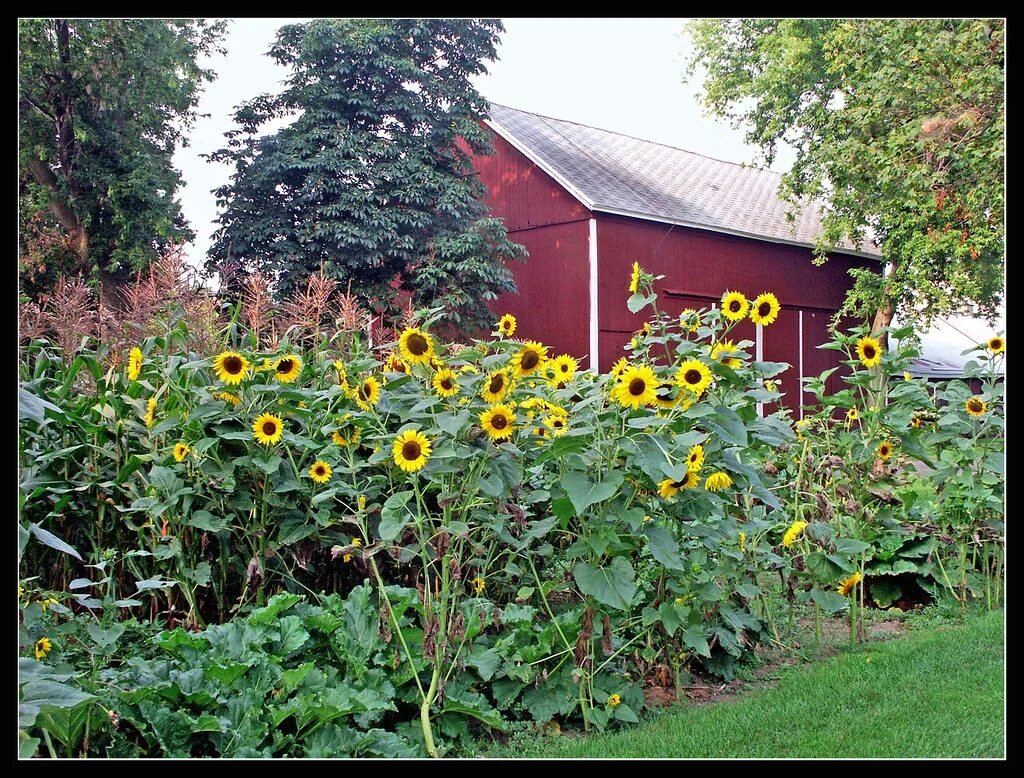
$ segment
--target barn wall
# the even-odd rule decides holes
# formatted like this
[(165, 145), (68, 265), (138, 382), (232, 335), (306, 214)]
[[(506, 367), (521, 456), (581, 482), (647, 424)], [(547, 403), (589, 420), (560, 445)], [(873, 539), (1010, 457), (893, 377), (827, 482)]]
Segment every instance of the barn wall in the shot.
[[(842, 303), (851, 280), (847, 272), (851, 266), (870, 266), (871, 260), (835, 254), (824, 266), (814, 266), (810, 249), (599, 213), (597, 217), (598, 269), (598, 294), (600, 313), (599, 368), (604, 371), (625, 352), (621, 349), (644, 321), (643, 313), (631, 314), (625, 306), (632, 263), (637, 260), (647, 272), (666, 276), (656, 284), (661, 309), (674, 316), (685, 308), (707, 308), (719, 302), (724, 290), (737, 290), (751, 298), (764, 291), (772, 291), (784, 306), (776, 323), (763, 329), (763, 360), (788, 362), (795, 367), (781, 374), (787, 405), (794, 409), (798, 380), (800, 315), (803, 311), (803, 376), (809, 376), (838, 365), (838, 353), (814, 348), (828, 339), (825, 328)], [(755, 326), (747, 319), (730, 333), (732, 340), (755, 340)], [(830, 392), (840, 388), (838, 374), (829, 381)]]
[(589, 350), (589, 229), (590, 211), (517, 149), (492, 131), (493, 155), (473, 157), (477, 174), (488, 190), (487, 202), (492, 215), (503, 218), (510, 239), (524, 246), (530, 254), (523, 263), (511, 263), (519, 294), (503, 294), (490, 306), (497, 316), (507, 312), (516, 316), (519, 325), (515, 337), (540, 341), (547, 345), (552, 355), (567, 353), (582, 358)]
[(486, 186), (488, 193), (486, 202), (494, 215), (503, 217), (507, 231), (514, 232), (531, 228), (589, 218), (590, 211), (506, 140), (491, 132), (494, 154), (487, 156), (479, 156), (472, 158), (479, 177)]

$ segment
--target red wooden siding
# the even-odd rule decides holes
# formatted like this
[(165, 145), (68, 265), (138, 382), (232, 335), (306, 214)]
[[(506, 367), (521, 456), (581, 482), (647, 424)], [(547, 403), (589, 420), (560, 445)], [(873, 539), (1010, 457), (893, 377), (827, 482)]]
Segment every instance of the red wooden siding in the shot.
[(529, 159), (501, 137), (492, 134), (493, 155), (474, 158), (478, 174), (488, 190), (487, 203), (493, 214), (502, 217), (507, 230), (513, 232), (540, 226), (590, 218), (590, 211)]
[(487, 189), (487, 202), (492, 214), (502, 218), (511, 239), (527, 248), (529, 255), (523, 263), (513, 262), (512, 267), (519, 293), (502, 295), (491, 306), (497, 316), (510, 312), (517, 318), (518, 326), (515, 337), (544, 342), (553, 354), (567, 353), (579, 357), (587, 353), (589, 346), (589, 210), (511, 144), (492, 133), (493, 155), (473, 158), (477, 173)]
[[(621, 349), (642, 324), (645, 313), (631, 314), (624, 304), (633, 260), (652, 274), (666, 276), (656, 284), (660, 308), (673, 315), (685, 308), (708, 308), (719, 303), (724, 290), (737, 290), (752, 298), (763, 291), (772, 291), (784, 306), (777, 322), (762, 329), (762, 359), (788, 363), (794, 367), (780, 376), (785, 404), (795, 411), (798, 405), (799, 321), (803, 309), (804, 377), (838, 365), (837, 353), (814, 348), (828, 339), (825, 327), (841, 304), (851, 280), (847, 272), (850, 267), (869, 264), (870, 260), (835, 254), (821, 267), (813, 265), (811, 249), (629, 218), (597, 213), (598, 280), (600, 315), (600, 369), (604, 371), (625, 352)], [(730, 339), (756, 341), (756, 327), (747, 319), (732, 330)], [(829, 383), (830, 391), (839, 388), (837, 375)], [(747, 352), (755, 356), (754, 345)]]
[(510, 234), (510, 238), (526, 247), (530, 254), (523, 264), (512, 263), (519, 294), (502, 294), (492, 307), (498, 317), (507, 311), (515, 316), (518, 323), (515, 337), (540, 341), (547, 345), (552, 356), (563, 353), (581, 357), (589, 351), (589, 304), (588, 219), (518, 231)]

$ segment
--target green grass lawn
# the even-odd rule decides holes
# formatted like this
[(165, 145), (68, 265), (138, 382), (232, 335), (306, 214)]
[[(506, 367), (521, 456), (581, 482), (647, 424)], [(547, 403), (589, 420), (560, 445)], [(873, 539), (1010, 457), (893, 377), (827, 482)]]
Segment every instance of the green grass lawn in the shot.
[(858, 758), (937, 757), (1002, 757), (1004, 753), (1004, 656), (1002, 611), (973, 617), (961, 625), (941, 626), (889, 642), (868, 644), (815, 665), (792, 668), (775, 687), (749, 693), (736, 701), (697, 706), (664, 713), (628, 730), (594, 736), (533, 738), (516, 742), (497, 756), (572, 758), (687, 757), (847, 757)]

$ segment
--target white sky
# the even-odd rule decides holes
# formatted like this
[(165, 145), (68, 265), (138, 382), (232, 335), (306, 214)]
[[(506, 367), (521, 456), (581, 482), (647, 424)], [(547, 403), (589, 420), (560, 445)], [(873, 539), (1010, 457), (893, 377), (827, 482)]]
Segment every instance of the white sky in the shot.
[[(702, 115), (696, 99), (697, 86), (682, 83), (689, 44), (682, 31), (685, 19), (505, 19), (497, 61), (489, 64), (490, 73), (475, 80), (475, 85), (488, 101), (656, 141), (732, 162), (754, 162), (756, 150), (742, 142), (743, 133)], [(203, 94), (197, 111), (211, 115), (196, 121), (189, 148), (178, 150), (173, 161), (183, 174), (186, 185), (179, 191), (184, 214), (197, 233), (195, 244), (186, 249), (192, 264), (201, 265), (211, 241), (217, 209), (212, 190), (228, 181), (232, 168), (200, 159), (199, 155), (224, 147), (224, 132), (234, 127), (231, 117), (237, 105), (263, 92), (278, 92), (289, 72), (265, 56), (279, 27), (305, 19), (240, 19), (230, 22), (225, 44), (229, 54), (210, 58), (207, 62), (219, 75)], [(773, 167), (781, 172), (792, 162), (792, 155), (782, 152)]]

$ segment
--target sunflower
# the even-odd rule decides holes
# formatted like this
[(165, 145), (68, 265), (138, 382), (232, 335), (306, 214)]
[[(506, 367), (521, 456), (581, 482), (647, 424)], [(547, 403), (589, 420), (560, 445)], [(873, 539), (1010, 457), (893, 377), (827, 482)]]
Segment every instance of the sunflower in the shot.
[[(352, 537), (349, 545), (353, 546), (357, 548), (362, 546), (362, 540), (357, 537)], [(343, 562), (347, 563), (351, 561), (354, 555), (350, 554), (343, 554)]]
[(290, 354), (277, 359), (274, 364), (275, 377), (278, 382), (283, 383), (290, 383), (295, 381), (299, 376), (301, 372), (303, 364), (301, 359), (298, 355)]
[(467, 363), (459, 367), (460, 372), (467, 374), (479, 374), (479, 369), (474, 365)]
[(322, 460), (317, 460), (311, 467), (309, 471), (310, 477), (317, 483), (323, 484), (330, 480), (332, 473), (332, 469), (328, 463)]
[(618, 361), (613, 364), (610, 370), (610, 373), (616, 380), (621, 379), (623, 373), (628, 366), (628, 362), (626, 357), (621, 357)]
[(506, 337), (510, 337), (515, 333), (517, 326), (517, 320), (512, 314), (504, 314), (500, 319), (497, 325), (497, 329)]
[(1003, 337), (995, 336), (987, 340), (987, 347), (993, 354), (997, 354), (1003, 352), (1005, 348), (1005, 340)]
[(380, 398), (380, 382), (375, 378), (371, 376), (365, 378), (356, 391), (354, 397), (359, 407), (364, 410), (368, 410), (379, 402)]
[(214, 393), (213, 398), (221, 400), (235, 406), (241, 403), (241, 398), (234, 394), (226, 392)]
[(566, 434), (567, 430), (567, 418), (560, 414), (551, 414), (543, 420), (543, 423), (552, 430), (553, 435), (557, 437)]
[(657, 397), (656, 391), (659, 382), (651, 368), (646, 365), (635, 366), (631, 365), (625, 369), (620, 380), (612, 390), (612, 399), (616, 400), (624, 406), (636, 409), (643, 405), (653, 405)]
[(880, 363), (883, 350), (879, 341), (872, 337), (863, 337), (858, 340), (856, 348), (856, 352), (862, 364), (866, 367), (870, 368), (876, 366)]
[(445, 368), (435, 373), (432, 382), (435, 392), (442, 397), (451, 397), (457, 394), (460, 390), (460, 386), (457, 379), (457, 374), (449, 369)]
[(733, 484), (731, 477), (726, 473), (722, 471), (718, 471), (708, 476), (705, 482), (705, 490), (715, 492), (727, 488)]
[(409, 473), (420, 470), (426, 465), (431, 453), (431, 445), (428, 439), (420, 432), (413, 430), (408, 430), (397, 437), (393, 445), (393, 458), (397, 466)]
[(985, 414), (987, 410), (987, 404), (980, 397), (974, 396), (965, 402), (965, 408), (968, 414), (972, 416), (979, 417)]
[(859, 411), (855, 408), (851, 407), (847, 413), (847, 421), (856, 421), (859, 417)]
[(434, 346), (431, 336), (417, 328), (406, 328), (399, 337), (399, 349), (404, 360), (410, 364), (429, 364), (434, 355)]
[(727, 366), (733, 369), (741, 368), (742, 364), (742, 359), (726, 356), (733, 353), (738, 353), (739, 349), (735, 346), (731, 340), (725, 340), (715, 344), (711, 351), (711, 359), (718, 361)]
[(218, 380), (230, 385), (240, 384), (247, 374), (250, 364), (244, 356), (235, 352), (225, 351), (214, 358), (213, 364)]
[(741, 553), (745, 553), (746, 533), (741, 531), (739, 534), (739, 548)]
[(690, 450), (687, 455), (687, 466), (689, 471), (699, 472), (703, 465), (705, 457), (705, 453), (701, 444), (695, 444)]
[(470, 583), (473, 587), (474, 593), (479, 594), (483, 593), (486, 587), (486, 580), (482, 577), (478, 576), (472, 579), (471, 579)]
[(608, 704), (612, 707), (618, 706), (621, 702), (621, 696), (616, 693), (610, 695), (608, 699)]
[(500, 402), (508, 393), (511, 387), (511, 383), (507, 369), (503, 368), (490, 373), (483, 385), (481, 394), (484, 400), (490, 403)]
[(776, 297), (772, 293), (766, 292), (758, 296), (752, 303), (750, 313), (750, 318), (755, 324), (766, 326), (771, 324), (776, 320), (781, 309), (781, 307)]
[(174, 445), (173, 454), (175, 461), (181, 463), (186, 457), (190, 451), (190, 447), (183, 443), (179, 442)]
[(536, 445), (543, 445), (545, 440), (550, 436), (549, 430), (543, 426), (533, 427), (532, 434), (534, 436)]
[(34, 653), (36, 661), (41, 661), (52, 649), (52, 644), (48, 637), (42, 637), (34, 644)]
[(656, 389), (656, 393), (655, 404), (662, 409), (669, 409), (675, 406), (679, 403), (681, 392), (677, 385), (671, 382), (661, 381)]
[(530, 397), (520, 403), (518, 407), (524, 410), (527, 417), (532, 419), (534, 416), (536, 411), (546, 410), (548, 406), (547, 402), (542, 397)]
[(547, 347), (540, 343), (533, 341), (527, 341), (519, 352), (512, 358), (512, 366), (518, 378), (533, 374), (544, 365), (547, 359)]
[(884, 461), (888, 460), (892, 454), (893, 448), (892, 444), (888, 441), (883, 441), (877, 448), (877, 456)]
[(479, 417), (482, 428), (493, 440), (500, 440), (509, 438), (514, 430), (515, 414), (507, 405), (497, 404), (482, 412)]
[(631, 277), (628, 289), (629, 292), (634, 294), (638, 292), (641, 273), (641, 270), (638, 262), (634, 262), (631, 271)]
[(346, 435), (339, 430), (332, 432), (332, 442), (337, 445), (342, 446), (357, 446), (360, 436), (360, 428), (352, 426), (350, 434)]
[(738, 292), (727, 291), (722, 299), (722, 311), (724, 316), (731, 321), (736, 322), (746, 317), (749, 306), (749, 303), (743, 294)]
[(151, 427), (155, 422), (155, 411), (157, 407), (157, 399), (150, 397), (147, 402), (147, 412), (144, 417), (144, 421), (147, 427)]
[(687, 308), (682, 311), (679, 316), (680, 326), (691, 332), (696, 332), (701, 323), (700, 313), (693, 309)]
[(699, 397), (711, 384), (712, 376), (710, 369), (700, 360), (692, 359), (682, 363), (676, 372), (676, 382), (681, 386)]
[(783, 538), (783, 546), (788, 547), (792, 545), (802, 534), (804, 530), (808, 525), (808, 522), (804, 521), (795, 521), (786, 531)]
[(862, 579), (862, 574), (858, 571), (840, 582), (837, 588), (838, 593), (844, 596), (848, 596)]
[(141, 349), (137, 347), (134, 347), (130, 350), (127, 367), (127, 375), (130, 381), (136, 380), (140, 374), (143, 362), (143, 355)]
[(567, 382), (573, 379), (578, 368), (578, 361), (565, 353), (555, 358), (549, 366), (552, 371), (555, 380), (559, 382)]
[(696, 472), (688, 470), (685, 476), (680, 480), (667, 479), (659, 483), (658, 494), (665, 499), (670, 499), (676, 495), (679, 490), (698, 487), (700, 481), (699, 477)]
[(269, 413), (265, 413), (256, 418), (253, 424), (253, 434), (256, 441), (266, 446), (269, 446), (278, 442), (281, 438), (283, 434), (283, 423), (280, 417)]
[(397, 354), (391, 353), (385, 362), (383, 369), (386, 373), (409, 373), (409, 367)]

